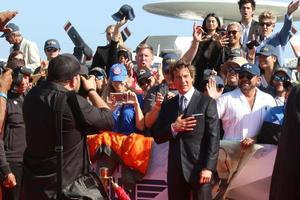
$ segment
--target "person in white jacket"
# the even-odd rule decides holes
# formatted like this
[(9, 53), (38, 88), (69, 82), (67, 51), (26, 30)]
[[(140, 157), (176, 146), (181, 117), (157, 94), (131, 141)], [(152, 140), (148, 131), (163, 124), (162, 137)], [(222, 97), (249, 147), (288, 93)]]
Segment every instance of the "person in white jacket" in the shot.
[(40, 58), (39, 51), (37, 46), (35, 43), (24, 38), (23, 37), (18, 26), (13, 23), (10, 23), (6, 25), (6, 27), (8, 31), (1, 35), (0, 37), (5, 37), (6, 41), (13, 45), (10, 49), (10, 52), (17, 50), (21, 51), (23, 53), (26, 67), (31, 69), (33, 73), (36, 68), (40, 66), (41, 63)]

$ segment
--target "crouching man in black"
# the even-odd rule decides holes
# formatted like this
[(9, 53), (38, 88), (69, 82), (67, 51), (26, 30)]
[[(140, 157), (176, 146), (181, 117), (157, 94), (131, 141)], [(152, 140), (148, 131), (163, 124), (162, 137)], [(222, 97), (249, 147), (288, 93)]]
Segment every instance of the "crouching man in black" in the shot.
[[(101, 130), (108, 130), (112, 129), (114, 124), (111, 112), (106, 104), (96, 92), (96, 84), (94, 75), (88, 79), (80, 76), (82, 67), (73, 55), (67, 54), (62, 54), (50, 61), (48, 69), (48, 76), (46, 81), (42, 84), (32, 89), (25, 98), (23, 110), (26, 127), (26, 135), (27, 147), (24, 154), (24, 189), (25, 199), (29, 200), (36, 199), (51, 199), (55, 198), (56, 192), (56, 159), (55, 144), (56, 140), (55, 117), (53, 108), (59, 93), (65, 93), (67, 97), (62, 114), (63, 159), (63, 188), (71, 183), (78, 177), (87, 172), (89, 165), (86, 153), (85, 138), (87, 134), (93, 134), (97, 133)], [(81, 81), (85, 90), (92, 105), (85, 99), (77, 94), (80, 87)]]
[(7, 62), (5, 69), (1, 68), (3, 74), (1, 76), (2, 78), (8, 74), (7, 70), (13, 69), (14, 73), (13, 78), (14, 76), (13, 85), (7, 76), (6, 80), (2, 84), (5, 88), (0, 90), (0, 96), (7, 101), (5, 107), (1, 107), (1, 112), (5, 112), (4, 117), (3, 129), (0, 128), (1, 137), (0, 142), (0, 173), (1, 187), (3, 198), (3, 200), (19, 200), (22, 186), (22, 181), (23, 167), (22, 163), (23, 159), (23, 154), (26, 146), (25, 135), (25, 126), (22, 112), (22, 108), (24, 97), (29, 85), (29, 74), (22, 74), (20, 69), (25, 66), (25, 61), (22, 59), (13, 59)]

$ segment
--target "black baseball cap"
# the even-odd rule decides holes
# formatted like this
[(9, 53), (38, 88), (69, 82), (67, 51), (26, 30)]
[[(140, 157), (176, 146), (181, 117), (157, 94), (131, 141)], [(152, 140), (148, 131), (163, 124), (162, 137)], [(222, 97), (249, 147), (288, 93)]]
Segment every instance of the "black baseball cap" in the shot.
[(128, 21), (128, 19), (132, 21), (135, 17), (134, 11), (132, 7), (130, 5), (126, 4), (124, 4), (120, 9), (119, 11), (112, 15), (112, 18), (116, 21), (120, 21), (125, 17)]
[(58, 56), (52, 59), (49, 63), (47, 80), (50, 81), (63, 81), (70, 80), (75, 76), (79, 74), (85, 74), (87, 70), (83, 68), (85, 67), (81, 65), (80, 64), (74, 55), (66, 53)]

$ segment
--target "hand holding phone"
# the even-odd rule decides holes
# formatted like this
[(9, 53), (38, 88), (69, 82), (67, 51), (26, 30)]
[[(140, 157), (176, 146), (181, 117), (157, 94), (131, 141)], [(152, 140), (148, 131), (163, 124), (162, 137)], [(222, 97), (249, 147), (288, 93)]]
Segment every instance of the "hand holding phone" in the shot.
[(111, 102), (122, 103), (126, 103), (128, 100), (128, 96), (126, 92), (119, 92), (117, 93), (110, 93), (110, 100)]
[(251, 40), (253, 41), (249, 41), (246, 45), (248, 49), (251, 49), (255, 47), (259, 46), (259, 42), (256, 40)]

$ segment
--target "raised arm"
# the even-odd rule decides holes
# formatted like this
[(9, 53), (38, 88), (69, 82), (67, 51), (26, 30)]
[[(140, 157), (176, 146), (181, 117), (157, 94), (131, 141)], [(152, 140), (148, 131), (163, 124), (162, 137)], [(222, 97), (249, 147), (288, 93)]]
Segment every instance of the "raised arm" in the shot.
[(193, 63), (192, 62), (198, 50), (199, 44), (202, 40), (202, 35), (204, 31), (203, 30), (201, 27), (201, 26), (196, 25), (196, 23), (194, 23), (193, 26), (193, 40), (192, 40), (190, 48), (187, 51), (182, 57), (181, 59), (182, 59), (189, 63)]

